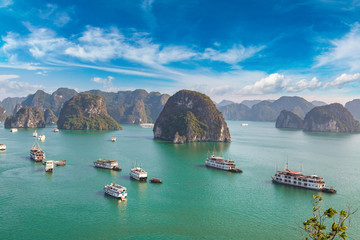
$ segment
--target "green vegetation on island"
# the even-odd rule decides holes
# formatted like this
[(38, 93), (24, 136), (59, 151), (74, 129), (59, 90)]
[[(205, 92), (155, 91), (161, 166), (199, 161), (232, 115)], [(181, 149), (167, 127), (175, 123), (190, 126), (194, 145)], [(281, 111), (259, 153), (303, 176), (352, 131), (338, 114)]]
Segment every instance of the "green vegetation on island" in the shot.
[(39, 108), (23, 107), (17, 112), (17, 113), (11, 116), (7, 117), (4, 124), (5, 128), (44, 128), (45, 126), (44, 112)]
[(186, 90), (181, 90), (169, 98), (164, 108), (160, 114), (156, 122), (153, 130), (155, 139), (167, 140), (176, 143), (209, 141), (218, 142), (230, 142), (231, 140), (230, 134), (226, 123), (221, 113), (209, 97), (204, 94), (198, 92)]
[(90, 130), (118, 130), (122, 129), (120, 125), (107, 113), (106, 104), (104, 100), (101, 96), (89, 94), (90, 93), (84, 93), (76, 95), (68, 101), (64, 103), (64, 105), (60, 113), (59, 119), (57, 123), (60, 129), (67, 129)]

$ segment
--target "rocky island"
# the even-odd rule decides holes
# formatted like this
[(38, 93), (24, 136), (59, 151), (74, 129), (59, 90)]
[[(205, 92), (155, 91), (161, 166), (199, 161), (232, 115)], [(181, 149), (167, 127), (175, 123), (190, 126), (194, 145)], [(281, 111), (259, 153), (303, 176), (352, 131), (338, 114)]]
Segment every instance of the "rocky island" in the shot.
[(61, 110), (59, 118), (57, 123), (59, 129), (65, 129), (90, 130), (118, 130), (122, 129), (120, 125), (107, 113), (106, 103), (102, 97), (98, 95), (94, 95), (86, 93), (76, 95), (66, 102), (64, 104)]
[(17, 113), (9, 117), (7, 117), (4, 124), (5, 128), (44, 128), (45, 126), (44, 114), (42, 110), (39, 108), (23, 107), (17, 111)]
[(7, 117), (8, 117), (6, 109), (5, 109), (0, 106), (0, 122), (4, 121)]
[(344, 132), (352, 133), (355, 132), (360, 132), (360, 126), (359, 122), (355, 120), (351, 113), (344, 107), (338, 103), (327, 105), (313, 108), (305, 117), (304, 122), (304, 126), (303, 131), (320, 132), (337, 132), (335, 133)]
[(46, 109), (44, 113), (45, 123), (45, 124), (49, 125), (53, 125), (57, 124), (58, 119), (55, 115), (51, 109)]
[(296, 114), (290, 111), (284, 110), (280, 112), (280, 114), (277, 119), (275, 124), (276, 128), (285, 128), (298, 129), (302, 129), (303, 127), (303, 119), (302, 119)]
[(158, 118), (155, 123), (153, 131), (154, 135), (154, 139), (166, 140), (174, 143), (197, 142), (230, 142), (231, 140), (229, 130), (221, 112), (216, 107), (210, 98), (204, 94), (198, 92), (186, 90), (181, 90), (169, 98)]

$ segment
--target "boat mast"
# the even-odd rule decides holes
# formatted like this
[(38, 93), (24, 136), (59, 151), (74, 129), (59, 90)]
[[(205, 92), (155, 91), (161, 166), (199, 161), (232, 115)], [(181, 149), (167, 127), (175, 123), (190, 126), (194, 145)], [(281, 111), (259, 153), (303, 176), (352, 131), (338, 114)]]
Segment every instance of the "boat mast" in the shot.
[(300, 172), (303, 173), (303, 163), (301, 161), (300, 166)]
[(286, 168), (285, 170), (288, 170), (288, 157), (287, 155)]

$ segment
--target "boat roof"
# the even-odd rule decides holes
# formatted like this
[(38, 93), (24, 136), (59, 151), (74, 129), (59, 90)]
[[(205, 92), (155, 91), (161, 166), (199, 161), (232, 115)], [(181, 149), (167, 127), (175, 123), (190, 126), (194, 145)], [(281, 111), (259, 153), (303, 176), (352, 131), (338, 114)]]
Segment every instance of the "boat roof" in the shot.
[(310, 176), (302, 174), (302, 172), (297, 171), (293, 171), (286, 169), (282, 171), (277, 171), (277, 173), (282, 174), (290, 175), (293, 176), (297, 176), (297, 177), (310, 179), (323, 180), (323, 178), (319, 177), (316, 175), (310, 175)]
[(96, 161), (103, 162), (118, 162), (115, 160), (107, 159), (103, 159), (101, 158)]

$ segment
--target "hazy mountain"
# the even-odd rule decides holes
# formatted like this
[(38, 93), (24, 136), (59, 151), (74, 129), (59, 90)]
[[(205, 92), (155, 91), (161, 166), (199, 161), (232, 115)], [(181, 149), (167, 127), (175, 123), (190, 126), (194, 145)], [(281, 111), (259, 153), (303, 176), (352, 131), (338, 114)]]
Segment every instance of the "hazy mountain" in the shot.
[(216, 104), (216, 105), (218, 108), (221, 107), (229, 105), (235, 103), (233, 101), (227, 100), (222, 100), (221, 102)]
[(345, 104), (345, 106), (351, 113), (354, 117), (355, 119), (360, 120), (360, 99), (355, 99), (351, 101), (350, 101)]
[(259, 103), (264, 100), (245, 100), (240, 103), (243, 104), (250, 108), (254, 105)]
[(267, 101), (262, 101), (254, 105), (250, 108), (245, 108), (245, 104), (233, 104), (218, 108), (224, 115), (225, 119), (234, 120), (241, 120), (264, 121), (276, 121), (277, 118), (282, 110), (290, 111), (296, 114), (301, 118), (304, 118), (307, 112), (308, 112), (315, 107), (313, 104), (300, 97), (292, 97), (284, 96), (273, 102)]
[(311, 102), (314, 106), (323, 106), (328, 104), (322, 101), (319, 101), (315, 100)]
[(9, 98), (5, 98), (1, 103), (0, 101), (0, 106), (1, 106), (6, 109), (6, 111), (8, 115), (12, 115), (13, 113), (13, 111), (16, 105), (19, 104), (27, 98), (24, 97), (7, 97)]

